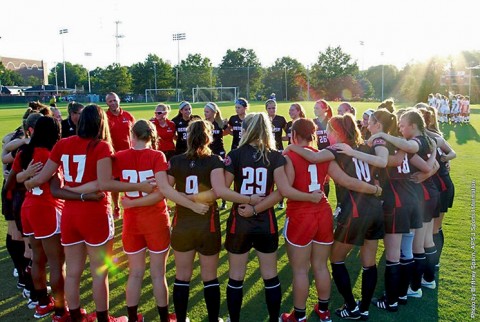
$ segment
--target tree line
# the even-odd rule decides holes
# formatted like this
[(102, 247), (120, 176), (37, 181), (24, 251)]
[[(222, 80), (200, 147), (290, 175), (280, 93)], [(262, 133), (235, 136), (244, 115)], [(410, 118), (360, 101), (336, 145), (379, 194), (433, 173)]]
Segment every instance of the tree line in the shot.
[[(441, 93), (446, 95), (450, 92), (466, 95), (471, 94), (471, 101), (478, 101), (480, 97), (480, 90), (479, 86), (480, 70), (468, 70), (467, 67), (480, 65), (480, 51), (464, 51), (455, 56), (442, 57), (434, 56), (426, 61), (409, 63), (401, 69), (391, 65), (377, 65), (361, 71), (356, 61), (339, 46), (329, 47), (320, 52), (315, 63), (310, 66), (304, 66), (297, 60), (288, 56), (279, 58), (270, 66), (263, 67), (253, 49), (239, 48), (235, 50), (227, 50), (219, 66), (214, 66), (209, 58), (198, 54), (190, 54), (178, 65), (172, 65), (154, 54), (149, 54), (144, 61), (128, 66), (113, 64), (103, 68), (98, 67), (90, 71), (92, 93), (104, 93), (113, 91), (123, 95), (141, 95), (145, 93), (145, 89), (180, 88), (185, 99), (190, 99), (192, 87), (238, 87), (240, 95), (249, 99), (264, 99), (274, 92), (278, 100), (300, 100), (324, 98), (328, 100), (379, 100), (383, 98), (394, 97), (398, 100), (409, 102), (424, 101), (429, 93)], [(66, 62), (67, 85), (63, 80), (63, 64), (59, 63), (51, 69), (48, 78), (50, 84), (56, 84), (60, 87), (74, 88), (88, 92), (88, 71), (83, 65)], [(14, 71), (7, 70), (0, 63), (0, 79), (2, 85), (39, 85), (40, 80), (30, 79), (25, 81)]]

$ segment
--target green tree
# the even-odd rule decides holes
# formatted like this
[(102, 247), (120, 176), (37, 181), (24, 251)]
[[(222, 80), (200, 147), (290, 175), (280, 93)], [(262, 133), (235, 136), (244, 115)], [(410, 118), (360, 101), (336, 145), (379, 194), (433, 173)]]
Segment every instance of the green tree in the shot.
[(231, 87), (239, 87), (240, 95), (248, 99), (253, 95), (261, 92), (262, 84), (261, 85), (262, 71), (261, 65), (255, 53), (252, 49), (240, 48), (236, 50), (228, 50), (219, 67), (218, 73), (219, 81), (218, 86)]
[(16, 72), (5, 68), (5, 66), (0, 61), (0, 84), (4, 86), (19, 86), (23, 84), (24, 82), (23, 78)]
[(79, 87), (88, 88), (88, 70), (84, 66), (77, 64), (74, 65), (69, 62), (66, 62), (65, 65), (67, 84), (67, 86), (65, 86), (64, 82), (63, 63), (57, 63), (57, 65), (51, 69), (48, 76), (48, 80), (49, 84), (56, 84), (55, 79), (55, 70), (57, 73), (57, 81), (59, 87), (70, 88), (75, 88)]
[[(357, 63), (352, 61), (352, 59), (350, 55), (344, 52), (340, 46), (334, 48), (330, 46), (324, 52), (320, 52), (316, 63), (312, 67), (311, 78), (313, 87), (314, 87), (320, 96), (329, 99), (341, 99), (345, 90), (353, 93), (355, 91), (356, 81), (353, 77), (357, 76), (359, 69)], [(352, 88), (343, 88), (343, 86), (352, 86)]]
[(213, 72), (213, 67), (211, 62), (209, 58), (205, 58), (200, 55), (202, 54), (189, 54), (187, 58), (181, 61), (179, 69), (179, 86), (182, 90), (186, 98), (190, 99), (191, 93), (193, 87), (214, 87), (216, 83), (216, 77)]
[[(399, 71), (395, 66), (391, 65), (383, 65), (383, 94), (384, 92), (383, 98), (385, 98), (397, 96), (397, 88)], [(368, 69), (365, 74), (365, 78), (372, 84), (374, 90), (375, 98), (380, 100), (382, 97), (382, 65), (376, 65), (378, 66), (373, 66)]]
[(298, 60), (288, 57), (277, 58), (274, 64), (266, 69), (263, 79), (263, 83), (266, 94), (275, 93), (278, 100), (303, 100), (307, 99), (306, 90), (307, 90), (306, 71), (302, 64)]
[(156, 73), (157, 89), (168, 88), (174, 88), (175, 78), (172, 71), (172, 66), (154, 54), (149, 54), (144, 62), (137, 63), (129, 67), (129, 71), (132, 76), (132, 91), (136, 94), (144, 94), (146, 89), (151, 89), (155, 88), (155, 75)]
[(95, 70), (95, 83), (98, 84), (98, 93), (102, 93), (115, 92), (121, 96), (132, 92), (132, 77), (128, 70), (128, 67), (124, 66), (115, 63), (108, 66), (102, 70), (99, 69)]

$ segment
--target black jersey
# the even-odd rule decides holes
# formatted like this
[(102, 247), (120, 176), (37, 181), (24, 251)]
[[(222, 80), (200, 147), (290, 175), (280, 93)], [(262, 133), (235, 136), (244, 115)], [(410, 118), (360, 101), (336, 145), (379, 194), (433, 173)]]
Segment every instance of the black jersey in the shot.
[[(267, 154), (268, 161), (262, 158), (259, 159), (259, 154), (253, 146), (248, 144), (242, 146), (237, 149), (230, 152), (224, 161), (226, 170), (234, 175), (234, 190), (240, 194), (249, 196), (254, 194), (269, 195), (273, 189), (274, 185), (274, 170), (286, 164), (286, 160), (280, 152), (276, 151), (269, 151)], [(231, 233), (235, 233), (237, 226), (243, 229), (247, 229), (252, 233), (256, 232), (257, 223), (264, 222), (268, 225), (271, 233), (276, 233), (278, 229), (273, 207), (260, 213), (255, 217), (245, 218), (237, 215), (238, 204), (233, 204), (228, 224), (228, 228)], [(258, 232), (264, 233), (263, 228), (260, 224)], [(237, 225), (237, 221), (242, 222)]]
[[(412, 139), (417, 142), (419, 146), (419, 150), (416, 154), (420, 157), (426, 161), (430, 158), (431, 149), (427, 141), (427, 137), (423, 136), (417, 136)], [(432, 178), (432, 176), (421, 183), (424, 191), (424, 199), (429, 200), (434, 197), (438, 196), (439, 192)], [(412, 173), (420, 172), (420, 170), (414, 166), (415, 165), (410, 164), (410, 168)], [(409, 159), (413, 157), (415, 154), (409, 154)]]
[(291, 144), (291, 130), (293, 122), (294, 121), (289, 121), (286, 126), (286, 129), (285, 129), (288, 139), (288, 144)]
[[(445, 162), (441, 160), (441, 158), (444, 154), (444, 153), (440, 147), (437, 147), (436, 161), (437, 160), (439, 164), (439, 169), (436, 173), (440, 176), (448, 176), (449, 174), (448, 165), (448, 161)], [(437, 144), (438, 146), (438, 141)]]
[(175, 123), (176, 131), (177, 138), (176, 141), (175, 153), (176, 155), (184, 153), (187, 149), (187, 128), (190, 121), (191, 120), (184, 120), (181, 114), (175, 116), (171, 121)]
[(316, 135), (317, 137), (317, 145), (319, 150), (323, 149), (331, 145), (330, 144), (330, 143), (327, 136), (327, 132), (326, 130), (328, 121), (329, 120), (325, 119), (323, 121), (318, 118), (313, 119), (313, 120), (317, 127)]
[[(187, 195), (197, 194), (201, 192), (210, 190), (212, 188), (210, 178), (211, 171), (217, 168), (223, 168), (224, 166), (221, 158), (217, 155), (213, 155), (203, 158), (193, 159), (195, 160), (187, 159), (186, 154), (181, 154), (171, 158), (168, 168), (167, 173), (175, 178), (176, 190)], [(176, 216), (191, 216), (204, 218), (208, 221), (208, 216), (200, 216), (191, 210), (180, 205), (177, 205), (176, 210)], [(215, 202), (210, 208), (208, 213), (213, 213), (217, 206)]]
[(219, 155), (223, 158), (225, 155), (225, 150), (223, 140), (223, 130), (226, 128), (220, 128), (220, 127), (216, 121), (213, 122), (213, 127), (214, 127), (212, 135), (213, 139), (211, 145), (210, 143), (210, 148), (214, 154)]
[(282, 136), (284, 129), (286, 129), (287, 122), (284, 116), (276, 115), (275, 116), (271, 121), (272, 126), (272, 130), (274, 137), (276, 145), (276, 149), (280, 151), (284, 150), (283, 149), (283, 145)]
[(66, 119), (61, 121), (61, 138), (64, 138), (76, 135), (76, 126), (71, 119), (70, 116)]
[[(369, 164), (356, 158), (344, 154), (338, 153), (334, 148), (328, 148), (334, 155), (337, 162), (346, 174), (352, 177), (370, 184), (374, 185), (375, 181), (373, 169)], [(340, 196), (342, 198), (341, 203), (342, 213), (345, 211), (352, 213), (353, 217), (364, 216), (368, 216), (370, 207), (380, 205), (378, 199), (371, 195), (348, 190)], [(363, 144), (352, 148), (361, 152), (369, 154), (374, 154), (373, 148)]]
[(228, 124), (231, 128), (231, 133), (233, 137), (231, 146), (231, 150), (238, 148), (239, 143), (242, 136), (242, 124), (243, 120), (237, 115), (234, 115), (229, 118)]

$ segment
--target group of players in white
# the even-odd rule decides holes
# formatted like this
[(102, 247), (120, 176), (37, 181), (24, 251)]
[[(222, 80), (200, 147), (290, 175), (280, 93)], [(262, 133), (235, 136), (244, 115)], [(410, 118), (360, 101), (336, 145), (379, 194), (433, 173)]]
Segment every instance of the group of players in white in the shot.
[[(433, 110), (420, 105), (418, 109), (401, 110), (396, 116), (392, 100), (381, 103), (377, 110), (369, 109), (355, 122), (355, 108), (349, 103), (340, 103), (337, 117), (325, 100), (315, 102), (314, 110), (316, 118), (312, 121), (306, 119), (304, 107), (295, 102), (289, 109), (290, 122), (276, 113), (276, 100), (268, 100), (265, 105), (266, 113), (248, 113), (249, 103), (245, 99), (236, 100), (235, 106), (237, 114), (224, 121), (217, 105), (211, 102), (205, 105), (205, 121), (191, 116), (192, 105), (183, 101), (179, 107), (178, 120), (168, 121), (169, 106), (160, 103), (154, 111), (159, 125), (155, 124), (161, 141), (161, 132), (168, 136), (165, 141), (176, 137), (177, 151), (182, 137), (182, 149), (170, 163), (172, 146), (161, 157), (153, 153), (155, 166), (153, 169), (158, 186), (157, 172), (165, 173), (165, 180), (172, 182), (180, 193), (213, 189), (218, 192), (211, 202), (220, 197), (233, 202), (228, 223), (226, 249), (229, 252), (230, 271), (227, 287), (228, 321), (239, 322), (245, 267), (251, 247), (257, 250), (263, 278), (270, 321), (282, 320), (284, 322), (306, 321), (306, 296), (308, 296), (308, 279), (303, 278), (312, 265), (319, 299), (313, 310), (322, 322), (331, 321), (328, 305), (330, 296), (330, 276), (326, 268), (330, 257), (333, 279), (346, 304), (334, 312), (342, 319), (367, 320), (371, 302), (375, 307), (396, 313), (399, 304), (406, 304), (407, 297), (422, 297), (421, 287), (436, 288), (434, 266), (437, 265), (443, 247), (442, 216), (453, 205), (453, 184), (448, 174), (450, 161), (456, 154), (439, 133), (437, 122), (469, 122), (469, 97), (452, 97), (452, 108), (449, 108), (448, 99), (439, 94), (428, 98)], [(192, 206), (200, 201), (187, 201), (164, 187), (159, 188), (164, 196), (172, 196), (178, 209), (174, 221), (177, 225), (171, 239), (178, 267), (174, 286), (174, 303), (177, 315), (168, 313), (168, 291), (166, 285), (154, 285), (154, 293), (162, 290), (162, 295), (155, 295), (161, 321), (188, 321), (186, 316), (193, 257), (199, 253), (209, 321), (223, 321), (219, 317), (220, 294), (216, 273), (219, 253), (218, 206)], [(74, 131), (78, 125), (86, 139), (89, 131), (100, 133), (107, 116), (110, 127), (115, 123), (130, 124), (130, 131), (110, 129), (115, 148), (114, 133), (131, 131), (131, 149), (151, 149), (152, 125), (144, 120), (138, 121), (120, 108), (117, 94), (109, 93), (107, 99), (110, 110), (104, 117), (97, 106), (86, 106), (86, 114), (72, 105), (69, 118), (61, 124)], [(287, 203), (287, 221), (284, 233), (293, 273), (293, 312), (280, 314), (281, 289), (276, 269), (276, 252), (278, 247), (278, 229), (272, 207), (284, 198), (258, 196), (254, 187), (252, 194), (241, 196), (244, 186), (258, 185), (257, 179), (270, 187), (263, 194), (272, 194), (273, 181), (291, 203)], [(77, 291), (69, 311), (65, 302), (58, 303), (42, 287), (38, 301), (29, 307), (36, 309), (35, 318), (53, 314), (53, 321), (143, 321), (143, 316), (137, 312), (142, 279), (133, 292), (130, 280), (127, 288), (128, 317), (113, 318), (108, 314), (108, 296), (106, 296), (106, 306), (87, 316), (80, 305)], [(108, 145), (102, 146), (100, 159), (102, 170), (110, 170), (98, 178), (109, 191), (150, 191), (142, 182), (123, 181), (116, 163), (126, 154), (117, 153), (112, 157), (115, 176), (119, 176), (121, 184), (112, 180), (112, 165), (105, 165), (101, 158), (111, 159)], [(145, 257), (137, 257), (139, 244), (150, 250), (150, 258), (165, 266), (170, 237), (153, 242), (128, 239), (130, 265), (136, 263), (145, 270)], [(362, 246), (362, 301), (355, 301), (344, 261), (354, 245)], [(201, 245), (191, 246), (180, 238), (180, 223), (187, 225), (196, 213), (211, 213)], [(385, 296), (373, 297), (377, 278), (376, 255), (378, 239), (386, 238)], [(22, 166), (18, 160), (14, 169), (24, 175), (28, 188), (36, 187), (52, 175), (25, 161)], [(105, 195), (81, 190), (62, 192), (65, 199), (77, 207), (88, 200), (97, 202)], [(333, 216), (325, 194), (328, 196), (328, 176), (336, 181), (338, 209), (341, 209), (335, 232), (333, 232)], [(70, 247), (67, 264), (86, 251), (75, 250), (81, 238), (70, 232), (62, 237), (62, 245)], [(201, 167), (204, 178), (193, 187), (182, 181), (187, 168)], [(301, 232), (307, 228), (299, 214), (316, 217), (315, 209), (322, 213), (317, 232), (313, 232), (313, 222), (308, 228), (311, 238)], [(53, 150), (49, 163), (54, 174), (54, 165), (65, 161), (60, 151), (71, 149), (65, 140)], [(222, 135), (234, 135), (230, 154), (224, 152)], [(195, 160), (204, 153), (215, 155), (206, 165)], [(88, 128), (87, 116), (99, 122), (100, 130)], [(281, 141), (288, 140), (289, 148), (282, 154), (271, 151), (284, 149)], [(192, 234), (198, 228), (183, 226), (183, 233)], [(84, 238), (91, 260), (96, 251), (90, 251), (91, 244)], [(404, 181), (417, 171), (414, 184)], [(419, 205), (405, 208), (405, 203), (418, 200)], [(223, 166), (227, 180), (222, 178), (219, 188), (218, 174), (223, 174)], [(227, 188), (235, 180), (235, 195)], [(314, 182), (323, 191), (309, 190)], [(165, 198), (160, 209), (166, 215)], [(397, 116), (402, 139), (397, 135)], [(171, 227), (168, 219), (163, 218), (165, 227)], [(254, 177), (241, 169), (252, 169)], [(103, 238), (89, 232), (89, 238)], [(83, 270), (83, 261), (74, 264)], [(112, 121), (112, 111), (120, 118)], [(76, 210), (69, 208), (69, 219)], [(390, 200), (387, 207), (380, 200)], [(95, 168), (89, 169), (93, 179)], [(408, 216), (405, 220), (394, 215)], [(224, 158), (224, 165), (216, 160)], [(211, 129), (203, 124), (212, 123)], [(289, 183), (282, 180), (287, 175)]]
[(439, 93), (433, 94), (432, 93), (428, 95), (428, 102), (429, 106), (435, 107), (438, 112), (438, 121), (441, 123), (470, 123), (470, 100), (469, 96), (464, 96), (460, 94), (452, 94), (448, 97)]

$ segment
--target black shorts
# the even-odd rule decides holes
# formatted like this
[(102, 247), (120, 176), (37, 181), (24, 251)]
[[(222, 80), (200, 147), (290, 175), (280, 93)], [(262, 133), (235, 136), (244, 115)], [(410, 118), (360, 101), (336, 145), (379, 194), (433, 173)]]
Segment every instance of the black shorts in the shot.
[(383, 212), (381, 201), (373, 197), (369, 197), (368, 206), (363, 205), (362, 209), (357, 209), (360, 214), (357, 218), (353, 216), (353, 208), (351, 202), (342, 202), (341, 211), (337, 218), (337, 226), (334, 233), (334, 239), (342, 243), (360, 246), (363, 246), (365, 239), (370, 240), (376, 240), (383, 239), (385, 234)]
[(12, 206), (14, 219), (18, 230), (23, 234), (23, 229), (21, 219), (21, 210), (25, 197), (25, 191), (21, 190), (13, 190), (12, 193)]
[(255, 217), (245, 218), (235, 214), (233, 209), (227, 223), (227, 231), (225, 245), (226, 250), (235, 254), (243, 254), (250, 251), (253, 248), (258, 251), (264, 253), (273, 253), (278, 249), (279, 239), (277, 223), (276, 218), (272, 209), (259, 214)]
[(409, 233), (410, 229), (417, 229), (422, 227), (423, 223), (423, 203), (419, 200), (415, 189), (411, 183), (404, 181), (396, 180), (392, 180), (389, 188), (383, 191), (388, 190), (388, 194), (384, 194), (385, 200), (389, 205), (387, 206), (383, 204), (385, 227), (385, 233), (391, 234), (404, 233)]
[(12, 221), (14, 220), (13, 209), (13, 203), (12, 198), (8, 198), (7, 195), (7, 190), (6, 190), (3, 185), (1, 193), (2, 203), (2, 213), (4, 216), (6, 221)]
[(435, 182), (440, 191), (440, 208), (439, 213), (446, 213), (450, 207), (452, 209), (455, 192), (455, 188), (450, 176), (446, 175), (447, 176), (436, 176), (434, 179)]
[(177, 217), (175, 224), (172, 229), (171, 240), (171, 246), (175, 251), (182, 252), (186, 252), (194, 250), (199, 253), (206, 256), (214, 255), (219, 253), (221, 249), (221, 235), (218, 211), (217, 212), (214, 225), (215, 229), (211, 229), (211, 224), (209, 220), (205, 220), (205, 218), (200, 218), (203, 220), (194, 220), (191, 216), (180, 218)]
[(423, 222), (426, 223), (430, 222), (434, 218), (438, 218), (440, 214), (440, 194), (438, 190), (433, 181), (430, 181), (422, 184), (423, 188), (423, 192), (425, 199), (423, 206)]

